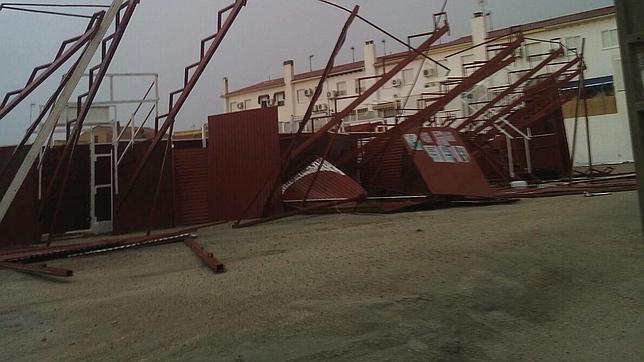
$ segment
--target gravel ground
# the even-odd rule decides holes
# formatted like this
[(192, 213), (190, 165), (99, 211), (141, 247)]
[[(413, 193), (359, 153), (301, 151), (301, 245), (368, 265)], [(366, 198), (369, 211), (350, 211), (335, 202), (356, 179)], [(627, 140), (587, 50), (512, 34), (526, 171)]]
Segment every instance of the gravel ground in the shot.
[(297, 217), (248, 229), (234, 230), (225, 225), (199, 231), (199, 240), (227, 264), (228, 273), (214, 276), (187, 247), (177, 244), (53, 262), (49, 265), (73, 269), (76, 275), (69, 280), (48, 279), (0, 270), (0, 359), (4, 361), (81, 360), (211, 360), (234, 361), (292, 360), (402, 361), (427, 360), (525, 360), (644, 361), (644, 248), (635, 192), (629, 192), (588, 199), (580, 196), (527, 200), (511, 205), (446, 209), (387, 215), (337, 215)]

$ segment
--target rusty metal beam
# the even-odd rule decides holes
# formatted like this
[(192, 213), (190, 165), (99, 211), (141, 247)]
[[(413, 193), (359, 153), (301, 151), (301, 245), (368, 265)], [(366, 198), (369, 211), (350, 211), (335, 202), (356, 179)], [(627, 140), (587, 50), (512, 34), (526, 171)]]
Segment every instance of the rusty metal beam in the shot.
[(4, 262), (0, 262), (0, 268), (9, 269), (17, 271), (22, 272), (33, 274), (52, 276), (61, 277), (69, 277), (73, 276), (73, 271), (71, 270), (61, 268), (49, 267), (45, 264), (41, 265), (33, 265), (2, 261)]
[(191, 237), (184, 240), (184, 244), (194, 251), (197, 256), (216, 274), (223, 273), (226, 271), (223, 263), (218, 259), (214, 255), (214, 254), (206, 250), (201, 244), (197, 243), (194, 238)]
[[(353, 110), (364, 102), (374, 93), (400, 72), (410, 63), (415, 60), (418, 56), (415, 52), (410, 52), (407, 56), (400, 61), (397, 65), (384, 75), (367, 90), (357, 98), (341, 112), (335, 114), (329, 122), (294, 150), (292, 157), (293, 159), (305, 152), (326, 133), (334, 127), (338, 126), (342, 123), (344, 118), (348, 116)], [(449, 31), (449, 25), (445, 23), (434, 31), (431, 37), (426, 40), (422, 45), (417, 48), (422, 52), (426, 51), (444, 35)]]
[[(48, 246), (53, 238), (59, 213), (61, 208), (67, 185), (70, 176), (74, 152), (82, 131), (83, 124), (91, 108), (91, 106), (100, 88), (102, 82), (114, 57), (129, 23), (140, 0), (129, 0), (126, 4), (122, 5), (116, 17), (116, 29), (114, 33), (103, 40), (102, 45), (102, 55), (100, 64), (90, 69), (89, 81), (90, 85), (90, 90), (85, 94), (78, 97), (78, 104), (79, 110), (72, 137), (68, 141), (65, 147), (62, 157), (57, 166), (43, 200), (43, 206), (52, 193), (55, 182), (63, 169), (65, 170), (62, 183), (60, 187), (51, 222), (48, 242)], [(123, 16), (120, 18), (120, 11), (125, 9)], [(99, 71), (94, 79), (94, 70)], [(80, 100), (87, 97), (84, 103)]]
[[(218, 13), (219, 18), (218, 31), (215, 35), (202, 40), (201, 45), (201, 57), (199, 62), (188, 67), (190, 69), (195, 69), (192, 75), (189, 79), (184, 79), (184, 88), (177, 92), (181, 94), (175, 104), (170, 104), (170, 110), (164, 122), (135, 170), (129, 183), (122, 194), (116, 206), (116, 212), (118, 212), (129, 195), (149, 160), (152, 154), (164, 135), (175, 121), (178, 114), (187, 100), (211, 60), (242, 9), (246, 4), (247, 0), (236, 0), (234, 4), (225, 8)], [(221, 25), (222, 13), (230, 11), (224, 23)], [(209, 40), (213, 41), (206, 52), (204, 47)]]
[[(287, 167), (291, 159), (291, 155), (299, 139), (310, 120), (315, 106), (322, 93), (324, 85), (332, 70), (335, 63), (335, 60), (345, 42), (348, 31), (351, 25), (357, 16), (360, 7), (356, 5), (345, 23), (332, 51), (329, 59), (312, 97), (307, 109), (296, 134), (293, 138), (288, 148), (282, 158), (278, 177), (276, 178), (264, 207), (265, 212), (274, 198), (276, 193), (280, 188)], [(241, 220), (263, 192), (265, 187), (269, 184), (272, 177), (269, 177), (264, 184), (258, 191), (255, 196), (237, 220)]]
[(53, 106), (35, 140), (31, 146), (24, 160), (17, 171), (5, 193), (0, 201), (0, 223), (3, 221), (16, 196), (26, 179), (32, 167), (38, 158), (44, 145), (45, 145), (59, 120), (62, 113), (83, 75), (84, 71), (91, 62), (103, 38), (111, 26), (119, 11), (124, 0), (113, 0), (108, 10), (101, 20), (97, 33), (88, 44), (86, 49), (79, 58), (78, 66), (74, 70), (69, 80)]
[[(514, 61), (513, 52), (523, 43), (523, 34), (518, 34), (517, 38), (513, 41), (507, 44), (505, 48), (497, 53), (494, 57), (464, 80), (460, 81), (457, 85), (439, 99), (423, 110), (408, 118), (404, 121), (386, 132), (378, 136), (368, 143), (341, 158), (335, 165), (341, 166), (365, 151), (366, 147), (377, 142), (382, 142), (390, 137), (394, 137), (403, 133), (407, 130), (418, 127), (435, 115), (439, 111), (444, 108), (447, 104), (464, 92), (471, 88), (476, 84), (486, 79)], [(362, 162), (366, 163), (370, 161), (365, 157)]]
[(367, 197), (367, 195), (358, 196), (360, 197), (344, 200), (334, 201), (323, 203), (316, 205), (286, 212), (276, 215), (271, 216), (261, 219), (253, 220), (246, 222), (242, 223), (239, 221), (232, 225), (233, 228), (244, 228), (254, 226), (273, 221), (279, 220), (284, 218), (301, 214), (311, 211), (337, 206), (348, 203), (361, 201)]
[(80, 61), (76, 61), (72, 68), (67, 72), (59, 86), (45, 104), (42, 110), (36, 119), (27, 130), (21, 141), (14, 149), (11, 156), (0, 172), (0, 180), (2, 180), (6, 173), (11, 167), (16, 160), (16, 157), (20, 154), (21, 150), (25, 147), (31, 137), (56, 101), (58, 97), (71, 77), (78, 65)]
[[(498, 120), (506, 114), (510, 112), (515, 108), (526, 100), (528, 96), (527, 94), (523, 94), (523, 95), (514, 100), (514, 101), (500, 110), (491, 118), (487, 120), (481, 125), (476, 128), (472, 133), (477, 134), (481, 132), (492, 125)], [(552, 81), (556, 80), (558, 76), (565, 72), (580, 61), (577, 57), (576, 59), (563, 67), (557, 71), (551, 74), (546, 78), (542, 81)]]
[(516, 82), (511, 85), (488, 103), (459, 125), (455, 130), (460, 131), (472, 122), (474, 122), (482, 115), (500, 102), (504, 98), (512, 93), (522, 84), (529, 80), (540, 70), (548, 65), (552, 61), (563, 55), (563, 48), (561, 47), (543, 61), (524, 75)]
[[(89, 24), (84, 34), (64, 41), (61, 45), (59, 51), (54, 60), (50, 63), (36, 67), (32, 72), (24, 88), (7, 93), (0, 105), (0, 120), (2, 119), (17, 106), (76, 53), (95, 36), (105, 12), (101, 11), (96, 13), (92, 16)], [(74, 43), (69, 49), (65, 50), (70, 43)], [(43, 68), (45, 71), (38, 74)]]

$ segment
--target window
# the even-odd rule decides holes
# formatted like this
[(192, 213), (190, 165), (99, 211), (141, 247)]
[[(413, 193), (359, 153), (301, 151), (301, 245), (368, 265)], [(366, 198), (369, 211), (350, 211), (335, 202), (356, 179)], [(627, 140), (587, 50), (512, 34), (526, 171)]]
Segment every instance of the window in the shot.
[(415, 73), (414, 69), (406, 69), (402, 71), (403, 84), (406, 85), (413, 85), (415, 80)]
[(355, 82), (355, 93), (358, 94), (362, 94), (363, 90), (362, 85), (362, 81), (361, 79), (357, 79)]
[(268, 95), (262, 95), (258, 97), (258, 104), (263, 108), (269, 107), (271, 105), (270, 96)]
[(605, 49), (614, 48), (619, 46), (618, 31), (615, 29), (612, 30), (602, 31), (602, 47)]
[(542, 43), (538, 42), (534, 42), (536, 43), (532, 43), (526, 44), (526, 56), (528, 61), (533, 61), (538, 60), (542, 57), (538, 56), (544, 53), (542, 49)]
[(247, 110), (252, 108), (252, 100), (250, 99), (248, 99), (244, 101), (244, 109), (246, 109)]
[(297, 102), (300, 104), (308, 103), (307, 90), (305, 89), (300, 89), (298, 90), (297, 91)]
[(344, 82), (338, 82), (336, 85), (336, 89), (338, 93), (338, 96), (346, 96), (347, 94), (347, 83), (343, 81)]
[(285, 93), (283, 92), (278, 92), (274, 94), (274, 103), (278, 105), (279, 106), (284, 106), (285, 104)]
[(234, 112), (240, 110), (238, 109), (239, 105), (239, 102), (231, 102), (230, 105), (230, 112)]
[(566, 54), (569, 55), (575, 55), (576, 52), (581, 52), (581, 40), (580, 36), (576, 36), (574, 37), (566, 37), (564, 41), (564, 44), (567, 49), (566, 50)]
[[(615, 89), (613, 84), (610, 83), (606, 84), (601, 84), (590, 86), (584, 90), (583, 98), (586, 99), (588, 111), (588, 116), (594, 116), (617, 113), (617, 105), (615, 95)], [(575, 117), (577, 102), (576, 97), (562, 106), (562, 110), (565, 118), (573, 118)], [(579, 108), (579, 116), (581, 117), (585, 116), (584, 107), (583, 103), (580, 101)]]
[(471, 63), (475, 62), (474, 61), (474, 55), (465, 55), (461, 57), (461, 62), (463, 69), (463, 74), (466, 75), (467, 75), (469, 70), (473, 70)]

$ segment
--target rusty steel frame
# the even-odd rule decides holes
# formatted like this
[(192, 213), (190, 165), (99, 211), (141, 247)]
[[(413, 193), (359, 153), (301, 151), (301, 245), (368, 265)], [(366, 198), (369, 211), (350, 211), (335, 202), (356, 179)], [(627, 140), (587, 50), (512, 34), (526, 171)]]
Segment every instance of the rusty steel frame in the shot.
[[(432, 34), (432, 32), (429, 32), (408, 36), (408, 42), (406, 43), (388, 31), (369, 20), (359, 15), (355, 16), (368, 25), (384, 34), (414, 52), (418, 55), (428, 60), (447, 71), (448, 75), (452, 70), (429, 56), (423, 51), (418, 48), (414, 48), (411, 44), (411, 39)], [(327, 0), (318, 0), (318, 1), (339, 9), (352, 14), (352, 10)], [(447, 4), (447, 0), (444, 0), (444, 2), (440, 12), (438, 13), (447, 18), (447, 14), (445, 11)], [(436, 28), (440, 18), (438, 21), (434, 17), (434, 24)]]
[[(433, 103), (421, 111), (403, 121), (386, 132), (377, 136), (371, 141), (363, 145), (356, 150), (342, 157), (337, 163), (339, 167), (352, 159), (363, 153), (370, 144), (374, 144), (390, 137), (395, 137), (396, 134), (401, 134), (407, 130), (421, 126), (424, 122), (432, 117), (454, 99), (462, 93), (481, 81), (489, 77), (514, 61), (513, 53), (523, 43), (523, 35), (519, 33), (516, 39), (508, 44), (483, 66), (478, 69), (468, 77), (462, 80), (454, 87)], [(371, 159), (364, 157), (361, 163), (367, 163)]]
[[(278, 189), (279, 190), (288, 166), (292, 159), (291, 156), (293, 151), (296, 146), (299, 139), (304, 131), (310, 120), (315, 106), (323, 91), (323, 87), (333, 68), (336, 58), (345, 42), (348, 31), (358, 14), (360, 7), (356, 5), (344, 25), (329, 58), (329, 59), (307, 108), (307, 109), (298, 129), (283, 157), (280, 166), (279, 174), (275, 181), (265, 204), (263, 208), (265, 213), (271, 203)], [(241, 221), (261, 194), (265, 187), (269, 184), (272, 177), (269, 177), (243, 212), (238, 219), (237, 224)]]
[(190, 237), (183, 240), (184, 244), (190, 248), (203, 262), (207, 266), (216, 274), (223, 273), (226, 271), (225, 266), (219, 259), (214, 256), (214, 254), (205, 249), (202, 245), (197, 242), (194, 237)]
[(0, 171), (0, 180), (4, 177), (6, 172), (10, 169), (11, 165), (16, 161), (16, 157), (20, 154), (21, 150), (25, 147), (31, 137), (56, 101), (67, 83), (70, 79), (75, 69), (78, 67), (79, 61), (76, 61), (70, 70), (66, 74), (58, 87), (47, 101), (36, 119), (27, 130), (20, 143), (16, 146), (7, 162)]
[[(316, 173), (316, 178), (334, 142), (341, 125), (345, 117), (349, 115), (352, 111), (365, 101), (374, 93), (401, 71), (410, 63), (416, 59), (419, 53), (423, 54), (437, 41), (444, 35), (449, 32), (449, 27), (446, 14), (443, 10), (442, 12), (434, 14), (434, 22), (436, 27), (427, 40), (402, 60), (393, 68), (389, 71), (381, 76), (374, 84), (354, 99), (345, 109), (340, 112), (335, 114), (322, 128), (313, 134), (293, 151), (289, 151), (289, 157), (281, 171), (283, 172), (287, 170), (291, 161), (303, 153), (326, 134), (332, 128), (336, 127), (333, 138), (330, 141), (325, 151), (325, 156)], [(235, 226), (240, 226), (243, 218), (250, 207), (257, 199), (263, 190), (260, 189), (249, 205), (236, 221)], [(279, 186), (282, 181), (279, 177), (276, 182), (267, 201), (263, 208), (266, 209)], [(342, 9), (347, 10), (335, 4), (321, 0), (320, 1)], [(314, 183), (311, 184), (307, 193), (308, 194)], [(441, 26), (440, 20), (445, 17)], [(285, 213), (289, 217), (292, 213)], [(303, 205), (306, 201), (306, 198), (304, 198)], [(360, 18), (358, 14), (354, 16)], [(301, 212), (301, 210), (296, 210), (296, 212)]]
[[(489, 127), (500, 118), (504, 115), (512, 111), (516, 107), (527, 99), (528, 95), (524, 94), (520, 97), (517, 97), (514, 101), (500, 110), (491, 118), (487, 120), (481, 125), (480, 124), (472, 133), (477, 134)], [(554, 80), (576, 64), (579, 63), (580, 59), (576, 58), (555, 72), (549, 75), (542, 81), (550, 81)]]
[[(565, 77), (561, 80), (557, 81), (557, 78), (565, 71), (558, 71), (545, 78), (542, 82), (550, 82), (554, 81), (556, 85), (560, 86), (565, 84), (573, 79), (579, 75), (581, 71), (581, 68), (574, 71), (569, 75)], [(501, 114), (493, 116), (493, 122), (497, 119), (501, 117), (505, 114), (511, 112), (517, 105), (513, 103), (517, 102), (521, 103), (530, 97), (526, 94), (520, 98), (516, 101), (509, 105), (499, 112)], [(495, 137), (500, 132), (497, 128), (492, 128), (488, 134), (492, 134), (492, 137)], [(576, 61), (571, 62), (571, 66), (578, 62), (578, 57)], [(517, 128), (529, 127), (529, 125), (525, 126), (520, 126)], [(482, 130), (477, 132), (481, 132)]]
[[(494, 170), (496, 174), (505, 180), (511, 180), (508, 177), (509, 169), (507, 165), (488, 153), (485, 147), (492, 143), (500, 131), (495, 128), (490, 131), (487, 135), (489, 140), (486, 144), (481, 145), (474, 141), (470, 142), (469, 145), (476, 148), (477, 151), (487, 160)], [(550, 112), (573, 98), (574, 94), (571, 93), (566, 95), (562, 96), (559, 103), (549, 103), (546, 107), (542, 108), (536, 113), (532, 114), (527, 120), (524, 120), (521, 124), (514, 126), (520, 129), (528, 128), (536, 121), (547, 115)], [(561, 80), (555, 82), (555, 86), (559, 87), (566, 84), (579, 75), (580, 68)], [(550, 81), (550, 78), (545, 78), (549, 81)]]
[[(419, 56), (414, 52), (410, 52), (409, 55), (401, 60), (397, 65), (386, 73), (376, 82), (342, 111), (335, 114), (329, 122), (310, 137), (294, 151), (293, 159), (294, 158), (305, 152), (310, 146), (316, 142), (330, 130), (334, 127), (338, 126), (342, 123), (344, 118), (348, 116), (352, 111), (369, 98), (369, 97), (383, 86)], [(422, 45), (417, 48), (420, 52), (425, 52), (438, 40), (449, 31), (449, 24), (446, 22), (434, 31), (431, 37), (426, 40)], [(434, 17), (443, 15), (437, 14)]]
[(528, 81), (540, 70), (547, 66), (551, 62), (563, 54), (563, 48), (560, 47), (543, 61), (524, 75), (517, 81), (501, 92), (498, 96), (491, 100), (484, 106), (455, 128), (458, 132), (473, 122), (476, 122), (478, 118), (493, 107), (504, 98), (513, 92), (522, 84)]
[[(121, 6), (117, 15), (115, 23), (115, 32), (109, 36), (102, 40), (101, 58), (101, 62), (97, 65), (91, 68), (89, 74), (89, 91), (79, 96), (77, 103), (77, 118), (71, 138), (67, 140), (61, 159), (58, 163), (43, 200), (43, 208), (46, 203), (52, 194), (54, 186), (60, 174), (64, 170), (62, 185), (60, 186), (54, 210), (49, 228), (50, 230), (48, 237), (47, 245), (50, 245), (52, 240), (65, 193), (65, 191), (71, 172), (74, 152), (82, 131), (83, 124), (90, 110), (92, 104), (98, 92), (102, 82), (114, 57), (125, 32), (137, 6), (141, 0), (130, 0)], [(125, 10), (122, 18), (120, 15), (122, 10)], [(97, 73), (96, 77), (93, 76), (96, 71)], [(85, 102), (81, 101), (86, 98)]]
[[(116, 206), (116, 212), (118, 213), (138, 180), (143, 170), (163, 136), (175, 122), (177, 116), (191, 93), (231, 27), (244, 6), (246, 6), (247, 0), (236, 0), (233, 4), (226, 7), (218, 12), (218, 26), (217, 33), (201, 40), (201, 56), (199, 61), (184, 68), (184, 88), (170, 93), (170, 109), (167, 116), (160, 116), (157, 120), (161, 118), (165, 118), (164, 122), (156, 134), (152, 142), (146, 151), (142, 159), (135, 170), (129, 183), (122, 194)], [(206, 52), (205, 48), (205, 44), (210, 41), (213, 41)], [(223, 14), (230, 12), (222, 25)], [(180, 94), (178, 100), (174, 103), (174, 95)], [(195, 69), (191, 77), (190, 70)]]
[[(53, 61), (49, 63), (34, 68), (26, 84), (23, 88), (16, 90), (7, 93), (0, 104), (0, 120), (2, 119), (17, 106), (65, 63), (95, 36), (98, 30), (101, 21), (106, 11), (99, 11), (92, 16), (84, 34), (63, 41)], [(74, 43), (68, 50), (67, 45)], [(41, 72), (44, 68), (45, 72)]]

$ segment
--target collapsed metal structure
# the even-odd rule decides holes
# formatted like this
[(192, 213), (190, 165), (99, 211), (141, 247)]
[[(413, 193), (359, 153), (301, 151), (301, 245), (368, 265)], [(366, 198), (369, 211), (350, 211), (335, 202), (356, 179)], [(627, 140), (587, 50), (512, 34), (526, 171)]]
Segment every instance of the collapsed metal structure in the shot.
[[(584, 54), (554, 42), (549, 53), (529, 55), (538, 63), (522, 71), (508, 73), (507, 84), (491, 85), (486, 82), (514, 62), (517, 52), (529, 38), (520, 33), (508, 33), (470, 48), (484, 47), (485, 59), (462, 65), (468, 71), (461, 77), (449, 77), (440, 83), (440, 92), (423, 93), (424, 106), (415, 113), (396, 116), (396, 125), (383, 125), (384, 132), (345, 132), (344, 123), (354, 111), (419, 57), (444, 67), (426, 54), (448, 33), (450, 28), (445, 7), (433, 16), (433, 31), (408, 37), (408, 52), (390, 69), (377, 76), (362, 79), (372, 84), (354, 96), (348, 106), (330, 116), (326, 124), (312, 133), (306, 133), (316, 104), (354, 21), (359, 19), (392, 37), (390, 33), (359, 15), (360, 6), (349, 9), (321, 0), (349, 14), (311, 98), (303, 119), (296, 133), (287, 139), (280, 140), (277, 130), (277, 108), (210, 117), (208, 145), (199, 143), (198, 149), (174, 150), (178, 143), (171, 138), (178, 115), (247, 1), (237, 0), (218, 12), (217, 32), (201, 40), (199, 60), (185, 67), (182, 88), (169, 94), (168, 113), (155, 118), (155, 135), (150, 141), (134, 144), (135, 131), (132, 127), (132, 140), (121, 150), (118, 144), (109, 151), (117, 158), (116, 169), (130, 149), (129, 168), (115, 176), (126, 184), (122, 190), (112, 188), (113, 216), (131, 222), (133, 230), (147, 230), (147, 237), (57, 248), (31, 248), (0, 255), (0, 267), (59, 276), (71, 276), (69, 271), (15, 264), (42, 259), (124, 249), (182, 240), (215, 272), (223, 272), (223, 264), (194, 241), (188, 232), (151, 236), (160, 206), (170, 206), (172, 222), (168, 226), (176, 225), (173, 212), (177, 207), (177, 184), (185, 189), (187, 209), (199, 202), (199, 214), (190, 214), (189, 223), (237, 221), (233, 227), (243, 227), (302, 213), (340, 208), (390, 211), (428, 203), (449, 202), (497, 202), (521, 195), (515, 192), (496, 192), (490, 183), (506, 184), (517, 179), (539, 180), (541, 170), (555, 169), (559, 175), (569, 173), (572, 169), (561, 112), (561, 105), (579, 94), (561, 91), (576, 77), (583, 88)], [(115, 0), (109, 10), (93, 14), (83, 35), (64, 41), (53, 62), (34, 69), (24, 88), (7, 93), (0, 107), (0, 118), (6, 115), (84, 46), (84, 53), (71, 67), (0, 173), (0, 181), (13, 177), (0, 203), (0, 226), (45, 143), (49, 139), (60, 116), (61, 102), (66, 103), (96, 49), (101, 48), (101, 61), (89, 70), (88, 91), (78, 96), (76, 116), (38, 207), (40, 220), (48, 232), (48, 246), (56, 233), (84, 123), (139, 0)], [(533, 158), (545, 141), (549, 152), (555, 152), (555, 164), (542, 165)], [(445, 111), (449, 104), (463, 99), (466, 104), (466, 113), (458, 118)], [(25, 152), (27, 143), (39, 126), (38, 137), (13, 176), (14, 168)], [(240, 167), (239, 162), (264, 156), (262, 168)], [(238, 147), (248, 147), (246, 156), (228, 160), (228, 153), (239, 152)], [(413, 47), (409, 40), (427, 37), (419, 46)], [(251, 149), (249, 137), (263, 140)], [(227, 193), (227, 198), (213, 198), (212, 193)], [(228, 142), (230, 137), (242, 139), (236, 146)], [(164, 198), (162, 194), (169, 186), (173, 195)], [(138, 196), (143, 193), (151, 194), (143, 203)], [(476, 92), (485, 97), (463, 98)], [(114, 19), (114, 32), (105, 36)], [(212, 212), (216, 207), (229, 208), (224, 212)], [(184, 170), (177, 165), (182, 159), (186, 162)]]

